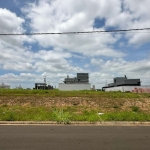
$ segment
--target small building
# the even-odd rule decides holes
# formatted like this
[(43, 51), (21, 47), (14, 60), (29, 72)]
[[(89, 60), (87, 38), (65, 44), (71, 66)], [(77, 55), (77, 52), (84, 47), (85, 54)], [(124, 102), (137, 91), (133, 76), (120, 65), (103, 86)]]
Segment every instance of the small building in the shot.
[(68, 75), (66, 79), (65, 77), (64, 83), (67, 84), (74, 84), (85, 83), (89, 83), (89, 77), (88, 73), (77, 73), (77, 77), (71, 78), (70, 79)]
[(125, 74), (125, 77), (118, 77), (114, 78), (114, 82), (113, 83), (109, 83), (107, 86), (103, 87), (102, 88), (103, 91), (114, 91), (122, 89), (122, 90), (120, 91), (125, 91), (123, 89), (127, 89), (125, 90), (130, 89), (131, 89), (138, 86), (141, 86), (141, 82), (140, 79), (128, 79)]
[(64, 83), (59, 83), (59, 90), (65, 91), (78, 90), (91, 90), (91, 86), (89, 82), (89, 74), (87, 73), (77, 73), (77, 76), (73, 78), (69, 78), (69, 76), (66, 76), (68, 77), (64, 79)]
[(33, 89), (39, 89), (46, 90), (50, 90), (51, 89), (52, 91), (53, 87), (54, 86), (48, 85), (45, 83), (35, 83), (35, 88)]
[(10, 89), (10, 85), (7, 85), (3, 83), (0, 84), (0, 89)]

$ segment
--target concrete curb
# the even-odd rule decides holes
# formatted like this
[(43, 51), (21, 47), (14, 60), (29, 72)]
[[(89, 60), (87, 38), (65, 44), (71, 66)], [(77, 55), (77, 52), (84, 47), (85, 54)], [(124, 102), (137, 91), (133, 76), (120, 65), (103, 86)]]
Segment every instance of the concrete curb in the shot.
[[(136, 122), (132, 121), (108, 121), (96, 122), (80, 121), (71, 121), (70, 124), (67, 125), (86, 126), (84, 125), (88, 126), (86, 125), (93, 126), (150, 126), (150, 122), (140, 122), (136, 121), (138, 122), (134, 121)], [(59, 124), (55, 121), (0, 121), (0, 125), (65, 125), (62, 123), (63, 124)]]

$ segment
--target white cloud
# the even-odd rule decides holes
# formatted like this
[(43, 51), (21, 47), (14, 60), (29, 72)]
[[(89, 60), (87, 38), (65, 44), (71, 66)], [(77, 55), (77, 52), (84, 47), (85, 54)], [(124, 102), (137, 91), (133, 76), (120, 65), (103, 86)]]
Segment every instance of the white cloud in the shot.
[[(33, 69), (32, 62), (32, 52), (29, 51), (28, 48), (27, 48), (23, 46), (24, 42), (33, 42), (33, 40), (27, 36), (21, 36), (23, 37), (17, 36), (1, 36), (0, 41), (0, 64), (2, 69), (10, 70), (23, 71), (28, 71)], [(22, 33), (26, 31), (23, 28), (23, 24), (25, 21), (25, 20), (19, 17), (17, 17), (15, 13), (13, 13), (10, 11), (9, 10), (0, 8), (0, 25), (1, 33)]]
[[(25, 31), (22, 26), (25, 21), (24, 19), (16, 16), (16, 14), (6, 9), (4, 9), (0, 8), (0, 25), (1, 33), (7, 33), (5, 34), (14, 33), (24, 33)], [(33, 39), (30, 38), (26, 36), (22, 36), (21, 38), (18, 36), (1, 36), (0, 41), (0, 43), (7, 46), (8, 47), (13, 47), (18, 48), (23, 47), (23, 42), (25, 41), (29, 42), (33, 42)]]
[[(112, 15), (110, 14), (106, 20), (106, 26), (108, 27), (110, 26), (122, 29), (134, 29), (145, 28), (149, 28), (150, 26), (150, 19), (149, 6), (150, 0), (143, 0), (141, 4), (141, 1), (139, 0), (123, 0), (122, 2), (123, 10), (118, 11), (118, 14), (114, 15)], [(136, 31), (132, 33), (127, 33), (126, 38), (128, 39), (129, 43), (130, 44), (141, 45), (145, 43), (150, 42), (150, 35), (145, 33), (147, 33), (147, 31)]]
[(62, 72), (60, 73), (69, 72), (82, 72), (83, 70), (82, 68), (78, 67), (70, 66), (72, 65), (68, 64), (68, 62), (64, 60), (64, 63), (63, 61), (56, 63), (58, 62), (54, 63), (46, 62), (41, 62), (43, 61), (35, 63), (35, 67), (37, 72), (42, 72), (46, 71), (47, 72), (58, 73)]
[(33, 65), (32, 64), (34, 60), (33, 59), (33, 53), (31, 51), (22, 49), (20, 47), (20, 49), (18, 48), (16, 49), (12, 47), (10, 48), (5, 45), (1, 45), (0, 43), (0, 62), (1, 68), (5, 69), (6, 70), (15, 70), (20, 72), (21, 71), (27, 71), (31, 70), (30, 71), (34, 69)]
[(21, 72), (22, 71), (30, 71), (34, 69), (33, 65), (29, 63), (24, 63), (18, 62), (20, 63), (14, 62), (10, 62), (12, 63), (8, 63), (3, 65), (3, 69), (8, 70), (13, 70)]
[[(73, 0), (67, 0), (63, 1), (59, 0), (53, 1), (48, 0), (44, 0), (37, 3), (31, 3), (26, 7), (22, 9), (28, 19), (31, 19), (29, 24), (33, 31), (34, 32), (57, 32), (80, 31), (92, 31), (95, 18), (100, 16), (100, 14), (105, 15), (105, 7), (109, 9), (107, 5), (102, 1), (91, 0), (87, 2), (84, 0), (76, 2)], [(118, 41), (118, 37), (111, 34), (104, 34), (106, 35), (98, 34), (86, 34), (84, 35), (47, 35), (35, 36), (33, 37), (41, 46), (46, 47), (52, 46), (55, 47), (60, 47), (70, 52), (74, 52), (81, 53), (87, 56), (97, 56), (118, 57), (123, 57), (124, 53), (116, 50), (109, 46)], [(107, 12), (116, 11), (112, 14), (117, 14), (116, 12), (120, 11), (120, 2), (113, 0), (114, 3), (110, 2), (112, 10)], [(118, 9), (114, 8), (112, 7), (116, 5)], [(101, 30), (105, 30), (102, 27)]]
[(10, 11), (9, 10), (0, 8), (0, 23), (1, 33), (10, 33), (14, 32), (12, 33), (22, 32), (24, 31), (21, 25), (23, 25), (21, 24), (25, 22), (25, 21), (24, 19), (17, 17), (15, 13), (13, 13)]
[(37, 79), (41, 79), (42, 82), (42, 77), (39, 75), (28, 73), (21, 73), (18, 75), (13, 74), (15, 73), (9, 73), (7, 74), (1, 75), (0, 78), (1, 82), (5, 82), (3, 83), (8, 84), (12, 87), (10, 88), (15, 88), (20, 86), (20, 85), (24, 88), (33, 88), (34, 86), (34, 84)]
[[(66, 0), (62, 2), (61, 0), (49, 1), (51, 0), (44, 0), (37, 3), (29, 3), (26, 7), (22, 9), (28, 19), (30, 19), (30, 26), (34, 32), (56, 32), (79, 31), (92, 31), (95, 19), (95, 18), (106, 19), (106, 27), (114, 27), (122, 29), (139, 28), (144, 28), (149, 27), (150, 21), (150, 16), (148, 12), (149, 8), (148, 7), (149, 0), (144, 0), (144, 2), (140, 2), (135, 0), (131, 1), (127, 0), (122, 1), (118, 0), (111, 0), (107, 1), (99, 0), (101, 1), (92, 0), (88, 1), (88, 3), (84, 0), (77, 2), (73, 0)], [(86, 34), (84, 35), (53, 35), (35, 36), (33, 37), (41, 46), (46, 47), (52, 46), (56, 47), (60, 47), (70, 52), (74, 52), (81, 53), (87, 56), (96, 56), (119, 57), (124, 57), (125, 55), (124, 53), (110, 46), (114, 44), (122, 37), (113, 36), (112, 34)], [(134, 33), (127, 33), (126, 38), (129, 42), (129, 44), (135, 44), (141, 45), (145, 43), (149, 42), (150, 35), (145, 33)], [(105, 30), (104, 26), (103, 28), (98, 28), (101, 30)], [(114, 54), (115, 55), (109, 55)]]
[(5, 53), (0, 53), (0, 60), (1, 68), (5, 69), (6, 70), (14, 70), (19, 72), (24, 71), (32, 71), (41, 72), (45, 71), (50, 72), (56, 72), (71, 71), (82, 70), (82, 69), (78, 67), (74, 67), (67, 61), (70, 61), (66, 59), (69, 59), (71, 56), (71, 54), (66, 52), (62, 51), (55, 50), (51, 51), (42, 50), (37, 52), (27, 51), (18, 51), (14, 49), (5, 49)]
[(58, 62), (62, 60), (62, 58), (70, 58), (71, 56), (71, 54), (66, 52), (61, 51), (63, 52), (57, 51), (59, 52), (50, 50), (49, 51), (43, 50), (41, 50), (34, 54), (34, 57), (37, 58), (42, 59), (48, 62), (56, 62), (57, 61)]

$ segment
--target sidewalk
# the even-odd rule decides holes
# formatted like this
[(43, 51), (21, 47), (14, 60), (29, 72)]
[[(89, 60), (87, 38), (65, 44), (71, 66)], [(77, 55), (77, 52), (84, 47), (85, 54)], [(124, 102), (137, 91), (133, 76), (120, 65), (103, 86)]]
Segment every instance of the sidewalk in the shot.
[[(70, 124), (67, 125), (85, 126), (84, 125), (88, 126), (86, 125), (93, 126), (150, 126), (150, 122), (142, 122), (136, 121), (138, 122), (134, 121), (110, 121), (94, 122), (90, 122), (92, 123), (85, 121), (71, 121)], [(66, 125), (62, 123), (63, 124), (59, 124), (55, 121), (0, 121), (0, 125)]]

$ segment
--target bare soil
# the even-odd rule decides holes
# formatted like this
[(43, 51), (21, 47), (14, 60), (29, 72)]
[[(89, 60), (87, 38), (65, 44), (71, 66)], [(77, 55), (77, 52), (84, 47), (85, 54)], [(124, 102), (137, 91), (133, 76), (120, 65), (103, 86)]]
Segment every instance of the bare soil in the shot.
[(94, 109), (98, 110), (102, 112), (106, 112), (123, 111), (131, 111), (133, 106), (134, 106), (138, 107), (140, 111), (147, 113), (150, 113), (150, 98), (119, 98), (93, 97), (52, 97), (40, 95), (29, 95), (25, 96), (8, 95), (4, 96), (0, 96), (0, 106), (5, 106), (3, 105), (12, 106), (21, 106), (25, 107), (30, 106), (36, 106), (57, 107), (71, 107), (82, 108), (82, 107), (86, 108), (90, 110), (94, 110)]

